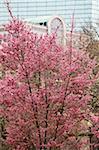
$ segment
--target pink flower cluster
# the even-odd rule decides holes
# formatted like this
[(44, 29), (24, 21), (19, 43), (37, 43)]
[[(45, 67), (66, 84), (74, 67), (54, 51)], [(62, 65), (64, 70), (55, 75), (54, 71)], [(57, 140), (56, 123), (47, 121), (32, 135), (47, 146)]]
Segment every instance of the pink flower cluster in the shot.
[[(57, 149), (68, 150), (71, 146), (71, 149), (79, 147), (81, 143), (79, 142), (78, 137), (83, 128), (81, 122), (90, 118), (89, 103), (91, 99), (90, 93), (90, 89), (94, 82), (95, 82), (95, 78), (93, 74), (93, 69), (95, 66), (95, 61), (90, 59), (88, 55), (85, 52), (72, 49), (72, 52), (69, 47), (62, 47), (57, 44), (54, 37), (46, 35), (40, 37), (32, 32), (32, 29), (22, 22), (23, 21), (15, 20), (5, 26), (5, 30), (6, 32), (5, 36), (0, 36), (2, 41), (0, 45), (0, 64), (2, 75), (0, 82), (0, 107), (1, 117), (5, 118), (6, 138), (6, 143), (14, 150), (25, 150), (34, 148), (38, 150), (51, 150), (55, 148)], [(95, 124), (97, 119), (94, 119)]]

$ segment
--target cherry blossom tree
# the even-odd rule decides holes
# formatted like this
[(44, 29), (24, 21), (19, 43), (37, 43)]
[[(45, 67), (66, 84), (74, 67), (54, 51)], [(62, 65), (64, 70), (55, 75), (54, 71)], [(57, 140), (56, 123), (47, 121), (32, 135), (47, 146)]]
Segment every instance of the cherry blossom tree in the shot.
[[(76, 50), (72, 48), (72, 43), (70, 43), (70, 47), (63, 47), (57, 44), (54, 36), (49, 36), (47, 35), (39, 37), (38, 35), (33, 33), (31, 28), (23, 22), (18, 20), (13, 19), (10, 23), (8, 23), (5, 27), (6, 34), (1, 36), (0, 53), (0, 58), (1, 72), (2, 76), (0, 82), (0, 117), (3, 118), (5, 130), (5, 138), (1, 138), (11, 149), (16, 150), (55, 150), (53, 149), (60, 150), (78, 149), (86, 143), (81, 142), (80, 138), (85, 135), (84, 131), (88, 131), (89, 123), (92, 127), (93, 122), (97, 124), (94, 126), (92, 134), (96, 134), (98, 138), (99, 136), (97, 121), (98, 123), (97, 118), (91, 115), (90, 110), (90, 105), (89, 105), (91, 98), (90, 94), (90, 90), (92, 86), (95, 82), (97, 78), (93, 73), (93, 70), (95, 66), (95, 61), (90, 59), (87, 53), (82, 51)], [(89, 141), (86, 142), (89, 144)]]
[[(72, 39), (73, 25), (71, 31), (71, 35), (69, 47), (63, 47), (57, 43), (55, 36), (53, 35), (38, 36), (38, 35), (33, 33), (31, 27), (27, 25), (22, 21), (15, 19), (9, 7), (9, 4), (6, 0), (7, 7), (12, 20), (4, 26), (5, 35), (0, 35), (0, 101), (0, 110), (1, 140), (0, 142), (5, 143), (12, 150), (77, 150), (88, 145), (90, 148), (90, 143), (89, 138), (86, 140), (81, 140), (83, 137), (89, 137), (94, 135), (99, 137), (99, 127), (98, 123), (99, 117), (91, 112), (90, 102), (92, 97), (91, 88), (97, 79), (97, 75), (93, 75), (93, 69), (95, 68), (96, 62), (90, 59), (88, 54), (86, 52), (73, 49), (72, 44)], [(89, 133), (89, 127), (91, 127), (91, 131)]]

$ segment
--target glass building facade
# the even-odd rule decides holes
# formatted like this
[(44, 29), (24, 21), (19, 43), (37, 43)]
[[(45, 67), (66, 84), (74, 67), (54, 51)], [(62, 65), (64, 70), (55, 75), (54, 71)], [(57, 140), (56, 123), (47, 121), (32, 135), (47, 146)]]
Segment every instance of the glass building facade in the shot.
[[(75, 29), (77, 29), (85, 24), (85, 23), (92, 22), (93, 24), (97, 22), (99, 18), (99, 0), (9, 0), (12, 11), (14, 16), (15, 16), (18, 18), (26, 19), (27, 18), (31, 18), (35, 16), (50, 16), (57, 15), (62, 16), (65, 20), (67, 28), (70, 27), (71, 22), (73, 14), (74, 12), (75, 20)], [(0, 22), (1, 24), (9, 20), (9, 18), (6, 6), (4, 3), (5, 0), (0, 0)]]

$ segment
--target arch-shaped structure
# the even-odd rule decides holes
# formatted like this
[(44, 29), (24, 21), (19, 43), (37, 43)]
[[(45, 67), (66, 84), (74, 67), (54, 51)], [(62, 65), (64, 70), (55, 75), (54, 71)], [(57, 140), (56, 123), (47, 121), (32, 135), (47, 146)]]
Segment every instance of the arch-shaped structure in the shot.
[(63, 45), (67, 44), (66, 43), (66, 31), (65, 22), (62, 17), (58, 16), (41, 16), (37, 17), (31, 18), (24, 20), (28, 23), (31, 24), (34, 32), (39, 34), (43, 35), (47, 33), (50, 35), (51, 34), (55, 34), (58, 42)]

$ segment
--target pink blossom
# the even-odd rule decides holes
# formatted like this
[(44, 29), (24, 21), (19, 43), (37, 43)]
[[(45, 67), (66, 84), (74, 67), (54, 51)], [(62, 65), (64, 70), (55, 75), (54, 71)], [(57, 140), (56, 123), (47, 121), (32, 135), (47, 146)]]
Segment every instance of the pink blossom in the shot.
[[(3, 75), (0, 81), (0, 112), (2, 112), (0, 115), (6, 120), (5, 129), (7, 133), (5, 142), (14, 150), (26, 150), (34, 147), (38, 150), (44, 150), (57, 147), (61, 149), (61, 148), (66, 150), (70, 146), (78, 148), (81, 143), (77, 141), (77, 137), (84, 127), (81, 126), (81, 122), (90, 118), (89, 115), (89, 109), (88, 105), (91, 100), (90, 89), (96, 80), (94, 74), (92, 77), (93, 69), (96, 66), (94, 61), (90, 60), (89, 56), (85, 54), (85, 52), (80, 52), (75, 49), (70, 50), (69, 48), (57, 45), (56, 40), (53, 35), (49, 36), (48, 35), (39, 37), (32, 32), (31, 28), (27, 26), (24, 22), (15, 19), (9, 23), (5, 26), (5, 30), (7, 31), (6, 35), (1, 37), (2, 41), (6, 41), (0, 44), (0, 63), (3, 71)], [(97, 128), (98, 117), (92, 116), (93, 123), (96, 125), (92, 132), (98, 136)]]

